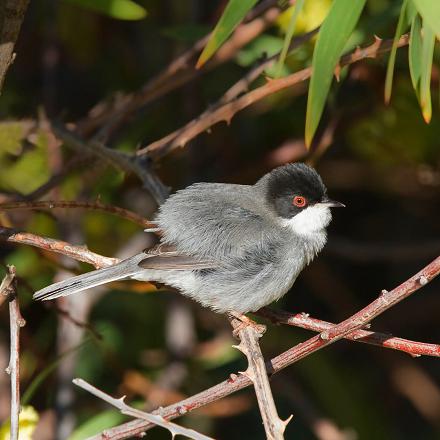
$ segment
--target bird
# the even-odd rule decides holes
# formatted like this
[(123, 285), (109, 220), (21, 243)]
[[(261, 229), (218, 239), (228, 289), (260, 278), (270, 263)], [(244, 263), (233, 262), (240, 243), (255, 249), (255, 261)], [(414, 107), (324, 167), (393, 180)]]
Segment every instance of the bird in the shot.
[(154, 231), (160, 231), (160, 241), (158, 245), (122, 261), (110, 267), (99, 269), (53, 284), (36, 292), (32, 298), (39, 300), (51, 300), (73, 294), (104, 284), (118, 280), (127, 279), (160, 283), (174, 288), (204, 306), (220, 313), (243, 315), (249, 312), (255, 312), (282, 297), (288, 292), (301, 272), (323, 248), (327, 239), (326, 229), (332, 219), (331, 208), (344, 207), (342, 203), (330, 199), (327, 195), (327, 190), (317, 171), (304, 163), (291, 163), (278, 167), (263, 176), (253, 185), (221, 183), (195, 183), (171, 195), (160, 207), (154, 221)]

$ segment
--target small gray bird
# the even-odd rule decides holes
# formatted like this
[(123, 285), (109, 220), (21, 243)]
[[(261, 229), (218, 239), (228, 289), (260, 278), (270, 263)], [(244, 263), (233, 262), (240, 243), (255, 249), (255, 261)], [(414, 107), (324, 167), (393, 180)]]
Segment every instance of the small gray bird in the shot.
[(254, 185), (211, 183), (197, 183), (175, 193), (161, 207), (154, 221), (161, 232), (161, 243), (156, 247), (124, 260), (113, 266), (93, 271), (49, 286), (35, 293), (34, 299), (48, 300), (69, 295), (103, 284), (122, 279), (159, 282), (179, 289), (183, 294), (216, 311), (242, 314), (258, 310), (286, 294), (302, 270), (326, 244), (326, 228), (331, 220), (330, 208), (345, 206), (328, 198), (325, 186), (317, 172), (305, 164), (296, 163), (279, 167), (264, 176)]

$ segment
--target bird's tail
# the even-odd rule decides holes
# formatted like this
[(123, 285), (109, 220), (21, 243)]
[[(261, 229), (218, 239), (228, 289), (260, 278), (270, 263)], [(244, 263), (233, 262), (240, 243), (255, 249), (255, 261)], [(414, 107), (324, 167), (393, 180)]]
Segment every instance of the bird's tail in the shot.
[(51, 300), (56, 298), (70, 295), (91, 288), (117, 280), (129, 278), (133, 275), (143, 270), (138, 264), (147, 257), (142, 253), (129, 258), (109, 267), (96, 270), (53, 284), (38, 291), (33, 295), (33, 299), (38, 300)]

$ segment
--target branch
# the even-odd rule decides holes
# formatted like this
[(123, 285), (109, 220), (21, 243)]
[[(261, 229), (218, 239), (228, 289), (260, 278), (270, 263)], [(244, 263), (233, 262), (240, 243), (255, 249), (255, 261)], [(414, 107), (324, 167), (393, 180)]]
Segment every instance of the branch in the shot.
[[(89, 136), (97, 127), (101, 127), (99, 132), (95, 135), (95, 139), (105, 140), (120, 124), (134, 113), (151, 102), (185, 84), (202, 74), (233, 58), (239, 50), (262, 33), (274, 23), (281, 13), (277, 0), (267, 0), (250, 12), (248, 19), (238, 26), (226, 43), (220, 48), (209, 62), (199, 70), (195, 69), (195, 58), (201, 51), (209, 40), (209, 35), (200, 39), (188, 50), (174, 60), (161, 72), (146, 83), (141, 90), (118, 99), (115, 105), (109, 108), (101, 103), (92, 110), (90, 115), (78, 124), (78, 130), (82, 135)], [(295, 0), (289, 0), (290, 5)]]
[[(179, 134), (171, 140), (164, 138), (169, 141), (160, 140), (152, 143), (136, 152), (139, 155), (147, 155), (154, 159), (159, 159), (171, 151), (180, 147), (184, 147), (189, 141), (219, 122), (224, 121), (229, 124), (233, 116), (240, 111), (260, 100), (272, 94), (306, 80), (311, 77), (312, 68), (308, 67), (285, 77), (277, 79), (270, 79), (267, 83), (236, 99), (221, 106), (205, 112), (198, 118), (191, 121), (179, 130)], [(367, 58), (376, 58), (379, 54), (390, 51), (394, 40), (381, 40), (377, 38), (373, 44), (363, 49), (359, 48), (341, 58), (338, 69), (343, 66), (348, 65)], [(408, 45), (409, 41), (409, 34), (405, 34), (399, 40), (397, 46), (400, 47)]]
[(47, 251), (55, 252), (92, 265), (97, 268), (106, 267), (116, 264), (119, 260), (116, 258), (104, 257), (89, 250), (84, 246), (75, 246), (63, 241), (40, 236), (25, 232), (18, 232), (13, 229), (2, 227), (0, 225), (0, 240), (4, 240), (8, 242), (18, 243), (30, 245)]
[[(377, 316), (384, 311), (383, 302), (384, 293), (379, 298), (356, 314), (341, 323), (306, 341), (297, 345), (275, 357), (266, 364), (267, 370), (272, 374), (276, 373), (290, 365), (346, 336), (355, 330), (368, 324), (370, 320)], [(231, 375), (230, 378), (212, 387), (186, 399), (154, 412), (159, 414), (168, 419), (173, 419), (224, 397), (251, 385), (252, 381), (244, 375)], [(388, 308), (410, 295), (440, 274), (440, 257), (437, 258), (412, 277), (391, 291), (387, 293), (386, 297)], [(144, 432), (153, 426), (143, 421), (138, 420), (120, 425), (107, 431), (108, 438), (114, 439), (124, 439)], [(96, 436), (90, 440), (97, 440), (102, 437)]]
[[(75, 246), (66, 242), (29, 233), (23, 232), (17, 232), (11, 228), (0, 227), (0, 238), (10, 242), (34, 246), (51, 252), (55, 252), (83, 262), (91, 264), (97, 268), (110, 266), (120, 261), (119, 259), (107, 257), (97, 254), (82, 246)], [(357, 342), (361, 342), (405, 352), (413, 356), (417, 356), (424, 355), (438, 357), (440, 356), (440, 345), (413, 341), (377, 332), (361, 330), (357, 330), (351, 334), (346, 336), (347, 339)], [(309, 317), (306, 313), (293, 314), (283, 311), (277, 311), (266, 308), (262, 308), (257, 314), (278, 323), (282, 323), (303, 328), (314, 331), (321, 332), (329, 329), (334, 324)]]
[(271, 390), (264, 360), (258, 341), (262, 334), (256, 327), (256, 325), (251, 323), (245, 323), (236, 318), (231, 318), (231, 324), (234, 329), (234, 333), (237, 333), (241, 341), (239, 345), (234, 347), (240, 350), (246, 357), (248, 361), (248, 368), (245, 372), (239, 373), (250, 379), (254, 386), (256, 395), (266, 434), (266, 438), (270, 440), (280, 440), (284, 439), (284, 431), (286, 426), (292, 417), (291, 415), (285, 423), (279, 418)]
[(99, 201), (93, 202), (65, 201), (40, 201), (34, 202), (18, 201), (16, 202), (0, 203), (0, 211), (5, 210), (21, 210), (44, 209), (71, 208), (78, 208), (106, 212), (135, 223), (145, 228), (156, 228), (155, 224), (140, 216), (134, 212), (129, 210), (111, 205), (104, 204)]
[[(427, 356), (440, 357), (440, 345), (413, 341), (374, 331), (357, 330), (344, 337), (347, 339), (354, 341), (391, 349), (407, 353), (414, 357), (423, 355)], [(273, 323), (278, 324), (284, 324), (318, 332), (323, 332), (332, 328), (336, 324), (310, 317), (308, 313), (302, 313), (294, 314), (281, 310), (276, 310), (266, 307), (259, 310), (256, 314), (268, 319)]]
[(160, 426), (170, 431), (173, 438), (177, 435), (182, 435), (195, 440), (213, 440), (212, 438), (199, 433), (191, 429), (184, 428), (179, 425), (169, 422), (160, 416), (141, 411), (130, 406), (125, 403), (125, 396), (118, 399), (112, 397), (82, 379), (78, 378), (71, 381), (76, 385), (110, 404), (120, 410), (121, 413), (138, 419), (142, 419), (152, 424)]
[(10, 417), (11, 421), (10, 436), (11, 440), (18, 440), (19, 432), (20, 395), (20, 373), (19, 352), (20, 348), (19, 339), (20, 328), (25, 325), (25, 321), (21, 315), (18, 302), (16, 289), (15, 270), (15, 266), (8, 266), (8, 272), (1, 283), (0, 290), (0, 296), (8, 296), (9, 302), (10, 326), (10, 359), (8, 367), (6, 369), (6, 373), (10, 375), (11, 379), (11, 404)]
[[(249, 87), (264, 71), (275, 63), (279, 57), (279, 53), (277, 53), (262, 62), (251, 70), (242, 78), (229, 88), (219, 99), (215, 104), (211, 106), (200, 115), (185, 125), (162, 138), (152, 143), (147, 147), (138, 151), (137, 154), (141, 155), (147, 152), (146, 148), (153, 150), (159, 149), (168, 145), (175, 139), (180, 136), (184, 136), (186, 132), (192, 128), (202, 120), (209, 117), (213, 112), (216, 109), (229, 103), (238, 97), (242, 93), (248, 91)], [(295, 49), (311, 39), (320, 30), (317, 28), (299, 37), (295, 38), (290, 46), (289, 51), (291, 51)]]
[(18, 37), (19, 33), (24, 17), (29, 1), (30, 0), (0, 0), (0, 92), (1, 92), (7, 71), (12, 64), (15, 58), (15, 54), (13, 52), (15, 43)]
[(107, 147), (100, 142), (95, 141), (87, 142), (83, 140), (77, 135), (61, 125), (52, 124), (53, 133), (68, 146), (82, 153), (92, 154), (97, 157), (102, 159), (114, 167), (125, 172), (134, 174), (140, 179), (143, 184), (143, 188), (149, 191), (159, 206), (164, 201), (168, 194), (168, 188), (163, 185), (151, 168), (149, 161), (136, 156), (132, 156), (127, 154)]

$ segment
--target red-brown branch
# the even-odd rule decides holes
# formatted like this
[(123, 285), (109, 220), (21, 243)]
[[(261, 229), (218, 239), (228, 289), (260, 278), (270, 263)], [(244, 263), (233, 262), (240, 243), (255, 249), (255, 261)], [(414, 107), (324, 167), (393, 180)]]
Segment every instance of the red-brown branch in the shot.
[(137, 224), (145, 228), (155, 228), (154, 224), (132, 211), (116, 206), (103, 204), (99, 201), (93, 202), (71, 201), (37, 201), (36, 202), (20, 201), (4, 203), (0, 203), (0, 211), (5, 210), (28, 210), (47, 209), (49, 210), (63, 208), (74, 208), (83, 209), (106, 212)]
[[(440, 257), (437, 258), (412, 277), (391, 291), (384, 293), (377, 299), (351, 317), (323, 332), (297, 345), (277, 356), (267, 363), (267, 370), (273, 374), (325, 347), (345, 337), (354, 331), (366, 325), (373, 319), (393, 305), (409, 296), (440, 274)], [(168, 419), (172, 419), (215, 401), (252, 384), (251, 380), (247, 377), (242, 375), (231, 375), (230, 378), (208, 389), (177, 403), (154, 412)], [(154, 426), (139, 420), (136, 420), (119, 426), (106, 431), (106, 439), (122, 439), (141, 434)], [(92, 438), (96, 440), (103, 438), (99, 435)]]
[(18, 232), (10, 228), (0, 227), (0, 240), (4, 240), (8, 242), (24, 244), (36, 247), (44, 250), (61, 254), (82, 262), (89, 263), (97, 268), (106, 267), (116, 264), (119, 260), (116, 258), (110, 258), (95, 253), (89, 250), (84, 246), (75, 246), (70, 244), (70, 243), (25, 232)]
[[(139, 150), (136, 154), (141, 155), (146, 154), (156, 159), (160, 158), (178, 147), (183, 147), (192, 139), (217, 123), (224, 121), (229, 124), (233, 116), (238, 112), (266, 97), (310, 78), (313, 69), (309, 67), (282, 78), (269, 80), (266, 84), (230, 102), (205, 113), (201, 116), (191, 121), (179, 130), (179, 134), (171, 139), (169, 136), (154, 142)], [(341, 58), (338, 69), (343, 66), (348, 65), (367, 58), (376, 58), (379, 54), (390, 51), (394, 40), (383, 40), (377, 39), (373, 44), (363, 49), (359, 48)], [(405, 34), (398, 41), (398, 47), (406, 46), (409, 42), (409, 34)]]
[[(414, 357), (425, 355), (426, 356), (440, 357), (440, 345), (409, 340), (378, 332), (368, 330), (355, 330), (344, 338), (354, 341), (405, 352)], [(335, 326), (335, 324), (310, 317), (307, 313), (300, 313), (294, 314), (281, 310), (275, 310), (266, 307), (257, 312), (258, 315), (268, 319), (272, 322), (278, 324), (284, 324), (317, 332), (323, 332)]]
[(0, 290), (0, 296), (5, 296), (9, 301), (10, 329), (10, 357), (9, 364), (5, 371), (11, 376), (11, 389), (10, 422), (11, 426), (10, 431), (10, 440), (18, 440), (19, 432), (20, 393), (20, 339), (19, 341), (20, 328), (24, 326), (25, 322), (21, 315), (18, 301), (16, 287), (15, 266), (7, 266), (8, 272), (1, 283)]

